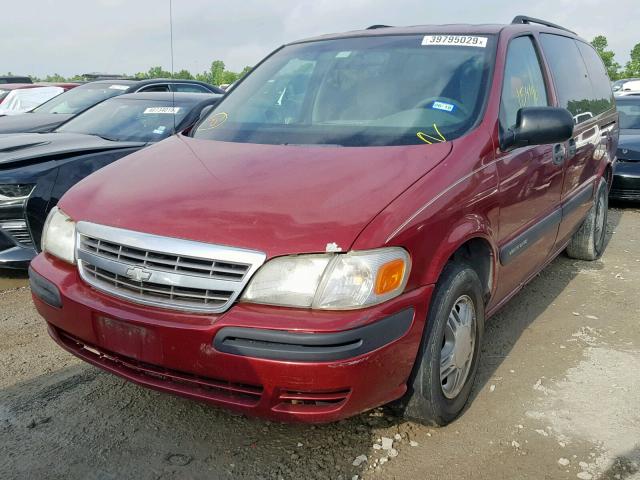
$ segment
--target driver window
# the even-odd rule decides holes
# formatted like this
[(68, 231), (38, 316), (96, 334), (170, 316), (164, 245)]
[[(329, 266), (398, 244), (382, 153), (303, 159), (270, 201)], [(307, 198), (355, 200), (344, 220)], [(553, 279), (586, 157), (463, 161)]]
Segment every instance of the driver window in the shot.
[(513, 39), (508, 48), (503, 84), (500, 115), (500, 122), (501, 130), (505, 131), (515, 126), (518, 109), (525, 107), (548, 106), (548, 97), (538, 57), (530, 36), (524, 36)]

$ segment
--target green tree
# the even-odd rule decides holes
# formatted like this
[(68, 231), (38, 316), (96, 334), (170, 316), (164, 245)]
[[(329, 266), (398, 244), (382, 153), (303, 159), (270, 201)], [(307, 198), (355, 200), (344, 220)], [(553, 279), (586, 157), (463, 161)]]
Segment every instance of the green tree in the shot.
[(66, 78), (56, 73), (52, 75), (48, 75), (44, 80), (46, 82), (57, 83), (66, 82), (67, 80)]
[(190, 80), (194, 79), (193, 75), (187, 70), (183, 69), (175, 74), (174, 77), (175, 78), (179, 79)]
[(608, 41), (606, 37), (602, 35), (598, 35), (590, 42), (600, 56), (604, 64), (608, 74), (611, 80), (617, 80), (620, 76), (620, 64), (615, 61), (615, 54), (612, 50), (607, 50), (608, 46)]
[(171, 78), (172, 75), (171, 72), (163, 70), (162, 66), (156, 66), (149, 69), (148, 72), (139, 72), (135, 74), (135, 78)]
[(631, 51), (630, 58), (625, 67), (625, 77), (632, 78), (640, 77), (640, 42), (633, 47)]
[(225, 65), (223, 61), (219, 60), (214, 60), (211, 64), (210, 73), (211, 71), (210, 82), (215, 85), (219, 85), (225, 83), (224, 72), (225, 74)]

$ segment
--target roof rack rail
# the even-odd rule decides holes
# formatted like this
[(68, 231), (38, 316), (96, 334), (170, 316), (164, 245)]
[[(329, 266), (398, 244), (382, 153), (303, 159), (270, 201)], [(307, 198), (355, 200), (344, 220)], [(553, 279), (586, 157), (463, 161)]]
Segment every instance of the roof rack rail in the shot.
[(542, 25), (553, 28), (555, 28), (566, 31), (573, 34), (577, 34), (575, 32), (559, 25), (543, 20), (532, 17), (522, 15), (518, 15), (512, 20), (511, 24), (530, 24), (532, 23)]
[(366, 30), (371, 30), (385, 28), (390, 28), (392, 27), (388, 25), (376, 24), (377, 25), (372, 25), (366, 28)]

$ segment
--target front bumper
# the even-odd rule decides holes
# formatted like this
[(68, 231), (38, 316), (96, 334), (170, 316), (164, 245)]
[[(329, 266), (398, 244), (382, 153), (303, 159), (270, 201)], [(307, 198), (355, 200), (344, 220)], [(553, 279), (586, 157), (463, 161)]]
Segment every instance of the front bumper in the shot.
[[(64, 348), (86, 361), (140, 385), (225, 407), (248, 414), (282, 421), (329, 422), (352, 416), (402, 397), (406, 390), (406, 383), (414, 364), (424, 327), (432, 286), (422, 287), (381, 305), (361, 311), (333, 312), (316, 312), (254, 305), (238, 304), (221, 315), (195, 315), (136, 305), (98, 292), (82, 282), (75, 268), (50, 256), (41, 254), (31, 263), (35, 306), (48, 323), (51, 337)], [(57, 297), (61, 306), (55, 307)]]
[(624, 200), (640, 200), (640, 161), (631, 162), (629, 161), (618, 161), (615, 165), (612, 186), (610, 192), (610, 198)]

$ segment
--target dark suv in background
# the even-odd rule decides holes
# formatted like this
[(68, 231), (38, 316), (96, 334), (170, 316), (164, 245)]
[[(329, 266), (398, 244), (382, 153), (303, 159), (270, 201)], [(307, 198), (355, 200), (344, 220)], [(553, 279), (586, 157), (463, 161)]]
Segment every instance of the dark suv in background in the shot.
[(0, 117), (0, 134), (15, 133), (33, 133), (50, 132), (69, 119), (108, 98), (128, 93), (147, 92), (171, 92), (224, 94), (225, 92), (218, 87), (194, 80), (162, 79), (134, 80), (124, 79), (122, 80), (110, 80), (96, 81), (85, 84), (57, 96), (23, 115), (7, 117)]
[(593, 260), (603, 254), (609, 189), (618, 136), (618, 115), (604, 65), (591, 45), (567, 29), (528, 17), (516, 17), (510, 25), (454, 25), (375, 28), (295, 42), (278, 49), (232, 89), (190, 135), (178, 135), (129, 156), (83, 180), (64, 195), (44, 226), (43, 251), (31, 264), (30, 277), (35, 304), (56, 343), (86, 361), (148, 387), (279, 420), (314, 422), (335, 421), (393, 401), (401, 414), (429, 424), (444, 425), (457, 417), (469, 399), (479, 362), (485, 321), (564, 249), (573, 258)]

